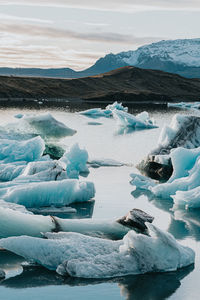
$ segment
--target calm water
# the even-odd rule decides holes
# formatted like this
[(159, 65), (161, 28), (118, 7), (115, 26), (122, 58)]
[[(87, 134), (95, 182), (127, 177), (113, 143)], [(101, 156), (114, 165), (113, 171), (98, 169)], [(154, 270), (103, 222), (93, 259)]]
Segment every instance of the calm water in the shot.
[[(60, 141), (60, 144), (66, 148), (77, 142), (88, 151), (90, 158), (111, 158), (128, 164), (128, 166), (120, 167), (104, 167), (97, 169), (91, 169), (88, 177), (82, 179), (94, 181), (96, 189), (95, 202), (79, 205), (76, 217), (109, 218), (117, 218), (124, 215), (132, 208), (140, 208), (156, 217), (154, 222), (159, 228), (169, 231), (183, 244), (192, 247), (196, 253), (196, 263), (194, 268), (190, 267), (177, 272), (131, 276), (109, 280), (81, 280), (70, 278), (63, 278), (42, 268), (29, 267), (25, 268), (23, 273), (8, 279), (0, 283), (0, 290), (1, 300), (10, 300), (17, 299), (24, 300), (81, 299), (132, 299), (136, 300), (173, 299), (195, 300), (200, 298), (198, 285), (200, 278), (200, 259), (199, 255), (200, 239), (200, 212), (187, 212), (177, 211), (175, 216), (170, 210), (172, 203), (168, 201), (151, 199), (144, 195), (140, 195), (133, 192), (133, 187), (129, 184), (131, 172), (137, 172), (135, 165), (148, 154), (150, 150), (156, 146), (160, 131), (164, 123), (168, 124), (176, 112), (188, 114), (199, 114), (199, 112), (187, 111), (172, 109), (160, 109), (156, 108), (152, 110), (146, 109), (156, 121), (160, 128), (154, 129), (124, 133), (119, 131), (114, 120), (103, 118), (93, 120), (78, 114), (77, 111), (83, 109), (78, 107), (68, 107), (57, 109), (40, 107), (40, 112), (50, 111), (52, 115), (70, 127), (77, 130), (77, 134), (72, 137), (68, 137)], [(11, 275), (20, 272), (20, 265), (24, 259), (4, 251), (0, 253), (0, 267), (9, 270)], [(12, 117), (18, 113), (30, 113), (30, 109), (7, 108), (0, 110), (0, 125), (16, 120)], [(131, 108), (131, 113), (135, 114), (142, 110)], [(38, 109), (32, 108), (31, 113), (38, 112)], [(94, 121), (102, 124), (94, 125)]]

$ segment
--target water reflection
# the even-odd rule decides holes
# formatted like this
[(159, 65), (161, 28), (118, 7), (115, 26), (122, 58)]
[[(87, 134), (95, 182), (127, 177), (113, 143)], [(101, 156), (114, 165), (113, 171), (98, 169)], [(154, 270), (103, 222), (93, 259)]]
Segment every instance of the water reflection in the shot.
[(155, 197), (150, 191), (148, 191), (140, 189), (137, 189), (131, 192), (131, 193), (134, 198), (138, 198), (143, 195), (147, 197), (150, 202), (158, 208), (164, 211), (169, 213), (171, 218), (171, 221), (168, 228), (168, 232), (169, 232), (177, 239), (184, 239), (187, 237), (193, 237), (196, 241), (200, 241), (200, 209), (192, 209), (184, 210), (180, 208), (181, 209), (176, 209), (174, 212), (172, 209), (173, 205), (173, 201), (169, 199), (163, 199)]
[[(88, 218), (92, 218), (94, 208), (95, 200), (90, 200), (90, 201), (78, 203), (74, 203), (70, 204), (70, 207), (75, 208), (76, 212), (65, 211), (63, 212), (62, 210), (60, 211), (51, 212), (51, 214), (55, 216), (60, 218), (71, 219), (77, 219)], [(49, 215), (49, 211), (47, 209), (46, 213), (45, 211), (40, 211), (40, 209), (32, 211), (37, 214), (48, 215)]]
[(181, 284), (181, 280), (186, 276), (192, 271), (194, 267), (192, 266), (179, 270), (176, 272), (160, 273), (130, 276), (116, 278), (112, 279), (102, 280), (97, 279), (95, 280), (81, 279), (69, 277), (63, 277), (56, 274), (55, 272), (49, 271), (41, 267), (35, 267), (26, 267), (23, 273), (16, 277), (7, 279), (0, 283), (0, 285), (8, 288), (19, 289), (43, 287), (52, 285), (54, 286), (63, 285), (76, 287), (83, 286), (101, 284), (107, 283), (118, 284), (121, 294), (125, 299), (130, 300), (136, 300), (140, 299), (144, 300), (148, 300), (152, 299), (157, 300), (165, 299), (171, 295), (179, 288)]

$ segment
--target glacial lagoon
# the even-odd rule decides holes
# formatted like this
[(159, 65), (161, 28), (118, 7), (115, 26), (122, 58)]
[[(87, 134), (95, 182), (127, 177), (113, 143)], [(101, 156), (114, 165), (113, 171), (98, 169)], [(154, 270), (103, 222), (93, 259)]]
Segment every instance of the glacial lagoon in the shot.
[[(135, 115), (145, 110), (149, 113), (150, 117), (155, 119), (158, 128), (142, 130), (125, 130), (116, 126), (116, 121), (111, 118), (104, 118), (92, 119), (79, 114), (83, 107), (78, 105), (59, 108), (45, 107), (41, 106), (35, 107), (19, 108), (15, 107), (0, 110), (0, 126), (16, 121), (13, 116), (19, 114), (38, 113), (50, 112), (56, 119), (77, 131), (75, 135), (66, 137), (60, 140), (59, 144), (64, 148), (68, 148), (78, 142), (80, 146), (88, 151), (90, 160), (111, 159), (126, 164), (119, 167), (110, 167), (91, 168), (87, 177), (82, 177), (81, 180), (92, 181), (96, 189), (96, 194), (94, 200), (86, 203), (69, 205), (76, 208), (76, 213), (71, 212), (63, 214), (63, 218), (75, 218), (118, 219), (124, 215), (133, 208), (139, 208), (155, 217), (154, 224), (159, 228), (169, 232), (183, 245), (191, 247), (196, 252), (195, 266), (190, 266), (175, 272), (129, 276), (103, 280), (92, 280), (64, 277), (40, 267), (27, 265), (23, 258), (6, 251), (0, 251), (0, 268), (7, 270), (11, 277), (0, 282), (0, 292), (2, 300), (25, 299), (54, 299), (58, 297), (62, 300), (67, 299), (145, 299), (198, 299), (199, 295), (198, 283), (200, 276), (199, 267), (200, 211), (176, 211), (176, 215), (171, 209), (173, 205), (171, 201), (154, 199), (136, 192), (130, 182), (130, 173), (139, 172), (135, 167), (156, 145), (162, 126), (170, 123), (174, 113), (200, 115), (199, 110), (187, 110), (176, 108), (165, 108), (155, 107), (151, 109), (147, 107), (141, 109), (130, 107), (129, 112)], [(25, 268), (22, 274), (21, 262)]]

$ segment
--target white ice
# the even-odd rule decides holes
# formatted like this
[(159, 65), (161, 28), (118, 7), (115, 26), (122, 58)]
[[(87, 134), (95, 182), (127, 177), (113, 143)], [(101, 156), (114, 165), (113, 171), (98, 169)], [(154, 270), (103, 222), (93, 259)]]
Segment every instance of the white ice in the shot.
[(129, 231), (121, 241), (112, 241), (98, 238), (90, 237), (76, 233), (68, 233), (55, 235), (49, 234), (47, 239), (36, 238), (24, 236), (18, 237), (12, 237), (0, 240), (0, 247), (4, 248), (39, 264), (51, 270), (55, 270), (62, 275), (66, 274), (74, 277), (91, 278), (105, 278), (135, 274), (141, 274), (149, 272), (161, 272), (174, 271), (178, 269), (194, 263), (195, 254), (193, 250), (176, 242), (173, 236), (160, 230), (153, 225), (147, 224), (150, 234), (150, 236), (135, 233), (134, 231)]
[(114, 103), (107, 106), (106, 107), (105, 109), (97, 108), (90, 109), (83, 111), (79, 112), (80, 114), (88, 116), (95, 118), (104, 117), (112, 117), (113, 115), (113, 111), (116, 110), (128, 112), (128, 108), (123, 106), (122, 103), (114, 102)]
[(0, 140), (0, 157), (1, 163), (7, 163), (20, 161), (24, 161), (28, 162), (33, 161), (39, 159), (42, 155), (44, 151), (45, 147), (45, 144), (41, 137), (34, 137), (34, 138), (24, 141), (9, 140), (3, 139)]
[(88, 152), (84, 149), (80, 149), (79, 145), (78, 144), (74, 144), (69, 150), (70, 151), (66, 151), (63, 156), (60, 160), (61, 163), (64, 164), (68, 178), (79, 178), (79, 174), (82, 173), (89, 173), (88, 167), (87, 166), (88, 156)]
[(200, 102), (181, 102), (177, 103), (168, 103), (168, 107), (175, 107), (185, 109), (199, 109), (200, 107)]
[(173, 171), (172, 175), (169, 180), (165, 183), (156, 184), (156, 182), (144, 176), (135, 174), (131, 174), (132, 179), (131, 184), (138, 188), (145, 189), (151, 191), (155, 196), (160, 198), (167, 199), (171, 198), (174, 202), (174, 209), (178, 207), (189, 208), (200, 208), (200, 148), (191, 149), (187, 149), (181, 147), (171, 150), (169, 156), (171, 159), (173, 167)]
[(5, 126), (5, 130), (27, 132), (39, 135), (46, 138), (46, 139), (51, 138), (61, 138), (74, 135), (76, 132), (76, 130), (70, 128), (65, 125), (64, 123), (60, 122), (53, 117), (50, 113), (43, 113), (45, 114), (29, 115), (23, 115), (16, 123), (12, 123)]
[(116, 119), (118, 126), (125, 127), (129, 127), (139, 129), (147, 129), (154, 128), (158, 127), (153, 120), (149, 118), (149, 114), (146, 112), (145, 111), (135, 116), (124, 111), (116, 110), (114, 110), (113, 113), (114, 118)]
[(5, 201), (19, 204), (23, 205), (28, 208), (36, 207), (53, 206), (51, 205), (59, 206), (63, 206), (68, 205), (75, 202), (84, 202), (89, 200), (95, 196), (95, 190), (93, 182), (81, 182), (75, 179), (65, 179), (60, 181), (36, 182), (27, 182), (12, 186), (0, 189), (0, 194), (1, 198)]
[(117, 161), (113, 159), (109, 159), (104, 158), (100, 159), (90, 159), (88, 160), (88, 164), (92, 167), (96, 168), (104, 166), (102, 167), (110, 167), (108, 166), (113, 167), (111, 166), (115, 167), (119, 167), (124, 165), (124, 163)]

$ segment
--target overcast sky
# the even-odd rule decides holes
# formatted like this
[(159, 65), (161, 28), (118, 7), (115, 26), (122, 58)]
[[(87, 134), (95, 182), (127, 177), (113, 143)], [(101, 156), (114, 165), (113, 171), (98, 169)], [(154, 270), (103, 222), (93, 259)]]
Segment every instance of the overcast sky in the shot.
[(0, 67), (40, 67), (44, 68), (53, 67), (69, 67), (77, 70), (81, 70), (86, 68), (93, 64), (98, 58), (110, 52), (117, 53), (121, 51), (133, 50), (142, 45), (163, 39), (194, 38), (200, 37), (200, 0), (116, 0), (5, 0), (0, 0)]

